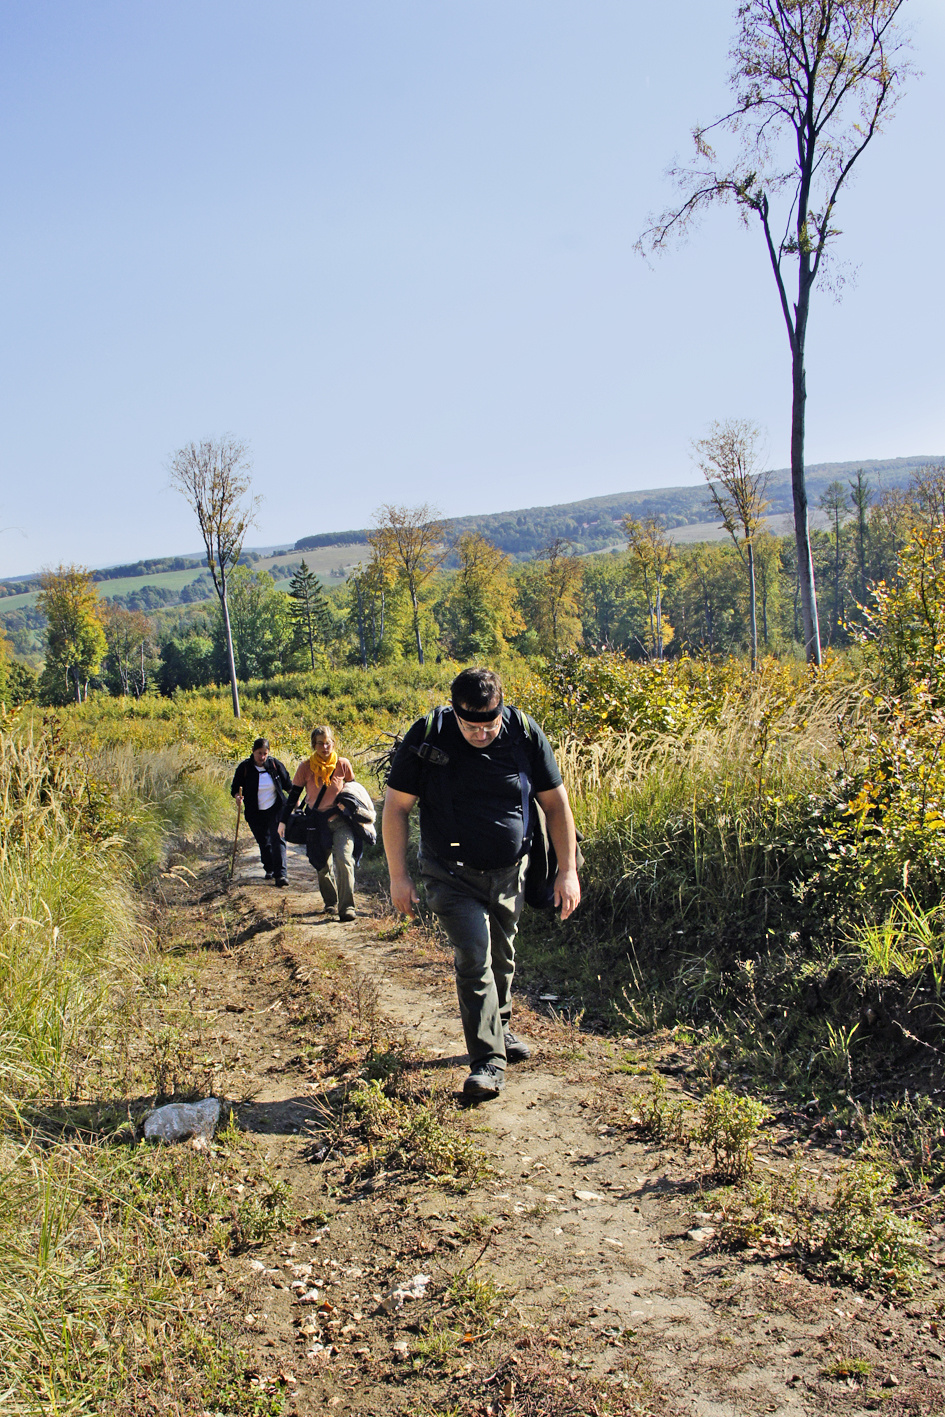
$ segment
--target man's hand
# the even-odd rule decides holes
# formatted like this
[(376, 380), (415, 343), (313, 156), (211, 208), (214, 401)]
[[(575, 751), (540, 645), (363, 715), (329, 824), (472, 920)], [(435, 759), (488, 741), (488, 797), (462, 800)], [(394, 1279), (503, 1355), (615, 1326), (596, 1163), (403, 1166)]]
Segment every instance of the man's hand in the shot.
[(576, 853), (577, 845), (575, 827), (566, 792), (562, 786), (535, 794), (546, 815), (548, 834), (554, 847), (559, 866), (553, 890), (553, 901), (555, 909), (560, 908), (560, 919), (567, 919), (577, 907), (581, 898), (581, 890), (576, 868)]
[(391, 896), (394, 909), (402, 915), (413, 915), (415, 906), (419, 903), (419, 896), (412, 880), (408, 875), (396, 878), (391, 877)]
[(243, 801), (243, 795), (241, 790), (238, 790), (235, 796), (235, 800), (238, 804), (242, 805)]
[(564, 870), (557, 873), (554, 887), (553, 900), (555, 909), (560, 908), (560, 918), (563, 920), (569, 917), (580, 903), (581, 891), (579, 879), (576, 870)]
[(284, 839), (285, 835), (285, 823), (281, 821), (278, 823), (277, 830), (280, 838)]

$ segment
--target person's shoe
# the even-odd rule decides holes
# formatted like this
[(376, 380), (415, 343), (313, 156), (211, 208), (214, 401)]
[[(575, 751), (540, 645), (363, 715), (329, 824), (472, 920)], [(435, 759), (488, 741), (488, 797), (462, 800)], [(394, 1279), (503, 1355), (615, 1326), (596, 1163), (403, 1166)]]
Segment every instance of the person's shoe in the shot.
[(496, 1096), (504, 1085), (504, 1074), (502, 1070), (491, 1063), (485, 1062), (474, 1065), (463, 1085), (463, 1094), (470, 1096), (483, 1098)]
[(266, 870), (264, 874), (264, 879), (268, 881), (273, 879), (273, 871)]
[(287, 887), (288, 882), (286, 876), (280, 876), (275, 879), (275, 885), (278, 887), (283, 888)]
[(352, 907), (351, 907), (344, 910), (339, 913), (339, 920), (343, 922), (348, 922), (353, 921), (356, 917), (356, 910)]
[(504, 1039), (507, 1062), (512, 1063), (527, 1060), (531, 1055), (531, 1048), (525, 1041), (520, 1039), (510, 1029), (504, 1029)]

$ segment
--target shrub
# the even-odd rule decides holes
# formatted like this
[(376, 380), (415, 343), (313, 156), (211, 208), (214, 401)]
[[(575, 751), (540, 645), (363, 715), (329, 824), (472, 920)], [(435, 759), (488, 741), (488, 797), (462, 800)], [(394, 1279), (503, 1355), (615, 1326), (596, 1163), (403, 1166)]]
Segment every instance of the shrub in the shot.
[(769, 1114), (763, 1104), (752, 1098), (738, 1096), (722, 1085), (710, 1091), (704, 1101), (702, 1121), (696, 1133), (696, 1138), (712, 1150), (715, 1167), (730, 1179), (737, 1179), (750, 1173), (754, 1167), (753, 1142), (760, 1126)]

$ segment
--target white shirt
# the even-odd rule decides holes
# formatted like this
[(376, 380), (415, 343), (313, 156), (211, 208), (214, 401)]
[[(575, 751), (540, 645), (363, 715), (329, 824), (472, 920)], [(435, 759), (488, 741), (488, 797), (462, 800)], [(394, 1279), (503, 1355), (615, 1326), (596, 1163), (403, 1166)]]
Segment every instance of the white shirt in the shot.
[(274, 782), (265, 765), (261, 767), (256, 764), (259, 775), (258, 790), (258, 810), (265, 811), (272, 807), (276, 801), (276, 791)]

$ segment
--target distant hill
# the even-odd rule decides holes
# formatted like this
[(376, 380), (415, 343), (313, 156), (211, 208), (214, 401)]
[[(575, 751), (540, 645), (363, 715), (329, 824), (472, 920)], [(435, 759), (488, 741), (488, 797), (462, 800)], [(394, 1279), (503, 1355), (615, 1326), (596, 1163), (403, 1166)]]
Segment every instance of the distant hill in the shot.
[[(718, 519), (711, 510), (704, 482), (693, 485), (619, 493), (562, 504), (446, 520), (450, 536), (477, 531), (516, 560), (529, 560), (558, 538), (569, 540), (582, 555), (626, 544), (620, 525), (622, 516), (659, 517), (679, 542), (719, 539)], [(203, 559), (196, 555), (160, 558), (92, 571), (104, 597), (131, 608), (145, 610), (213, 598), (212, 584)], [(244, 563), (271, 572), (280, 588), (286, 588), (303, 555), (309, 567), (327, 584), (344, 580), (366, 555), (367, 528), (307, 535), (290, 547), (246, 548)], [(861, 468), (876, 489), (907, 485), (914, 471), (944, 462), (942, 457), (917, 456), (906, 458), (814, 464), (807, 467), (809, 501), (817, 524), (817, 501), (830, 481), (849, 482)], [(0, 628), (14, 629), (35, 604), (38, 576), (0, 581)], [(779, 469), (769, 475), (770, 525), (780, 535), (790, 530), (792, 506), (789, 469)]]
[[(579, 554), (600, 551), (624, 542), (619, 520), (628, 513), (638, 518), (660, 517), (668, 529), (705, 527), (704, 538), (690, 532), (679, 540), (716, 539), (718, 518), (712, 514), (705, 483), (614, 494), (568, 503), (485, 515), (448, 519), (445, 524), (451, 536), (477, 531), (516, 560), (530, 559), (558, 537), (570, 540)], [(907, 485), (914, 471), (945, 461), (935, 455), (906, 458), (807, 465), (807, 487), (812, 510), (829, 482), (851, 480), (861, 468), (875, 488)], [(769, 475), (770, 516), (792, 515), (790, 469), (779, 469)], [(367, 542), (367, 530), (306, 537), (295, 543), (295, 551), (328, 546), (348, 547)]]

